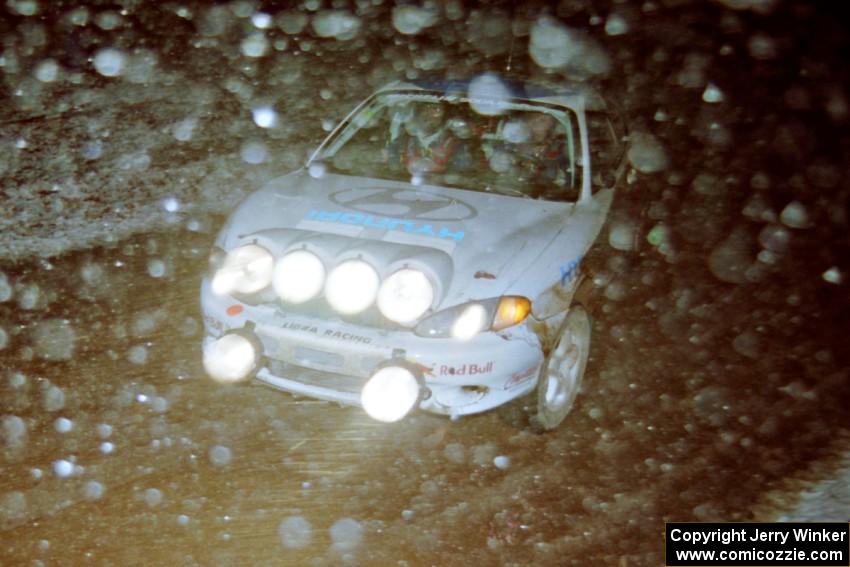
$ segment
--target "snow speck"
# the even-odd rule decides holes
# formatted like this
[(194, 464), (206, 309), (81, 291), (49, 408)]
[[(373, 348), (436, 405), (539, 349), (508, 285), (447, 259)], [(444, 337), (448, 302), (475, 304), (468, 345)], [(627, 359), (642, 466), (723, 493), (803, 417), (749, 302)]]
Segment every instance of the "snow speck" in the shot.
[(825, 271), (822, 275), (823, 280), (829, 283), (837, 285), (841, 284), (843, 280), (843, 275), (841, 271), (836, 267), (832, 267)]
[(95, 25), (105, 31), (110, 31), (115, 29), (122, 25), (123, 21), (121, 14), (113, 10), (107, 10), (97, 14), (95, 17)]
[(325, 174), (327, 169), (325, 164), (320, 162), (312, 162), (309, 167), (309, 175), (313, 178), (318, 179), (323, 178)]
[(42, 297), (41, 288), (35, 283), (29, 283), (20, 290), (18, 297), (18, 304), (21, 309), (28, 310), (32, 310), (37, 308)]
[(287, 34), (293, 35), (301, 33), (307, 25), (309, 20), (307, 15), (298, 11), (294, 11), (290, 12), (283, 12), (277, 15), (276, 19), (278, 27)]
[(730, 235), (713, 249), (709, 256), (708, 262), (710, 270), (718, 279), (730, 283), (746, 283), (745, 273), (752, 263), (752, 251), (743, 230), (734, 230)]
[(343, 552), (353, 551), (358, 547), (362, 540), (363, 534), (363, 528), (359, 521), (350, 518), (342, 518), (334, 523), (330, 529), (330, 534), (332, 542), (332, 546), (335, 550)]
[(778, 224), (767, 224), (760, 232), (758, 238), (759, 242), (763, 248), (777, 254), (781, 254), (787, 251), (791, 238), (791, 232), (786, 228)]
[(89, 9), (86, 7), (80, 7), (72, 10), (65, 15), (65, 19), (74, 26), (87, 26), (90, 15)]
[(119, 169), (130, 171), (144, 171), (150, 166), (151, 162), (150, 154), (145, 150), (125, 154), (119, 157), (116, 164)]
[(462, 464), (465, 460), (465, 449), (463, 445), (459, 443), (449, 443), (443, 450), (446, 459), (455, 464)]
[(625, 251), (629, 251), (633, 249), (635, 245), (637, 230), (637, 223), (630, 221), (618, 220), (611, 222), (609, 232), (609, 245), (616, 250)]
[(393, 25), (398, 32), (405, 35), (414, 35), (431, 26), (436, 23), (436, 13), (433, 11), (421, 6), (411, 5), (398, 5), (393, 8), (392, 17), (392, 21)]
[(27, 386), (28, 380), (26, 375), (20, 372), (12, 372), (9, 376), (8, 382), (10, 387), (14, 389), (21, 389)]
[(36, 79), (44, 83), (48, 83), (56, 81), (59, 75), (60, 68), (57, 62), (53, 59), (46, 59), (37, 64), (34, 72)]
[(345, 10), (327, 10), (318, 14), (313, 18), (312, 25), (314, 31), (319, 37), (326, 38), (334, 38), (338, 40), (346, 40), (353, 39), (358, 33), (362, 24), (359, 19)]
[(100, 499), (103, 495), (105, 491), (104, 485), (99, 482), (93, 480), (89, 480), (84, 484), (83, 489), (83, 494), (86, 499), (91, 500), (96, 500)]
[(87, 262), (80, 267), (80, 276), (86, 286), (97, 287), (101, 287), (107, 285), (107, 276), (102, 265), (92, 262)]
[(168, 312), (163, 308), (156, 308), (149, 310), (141, 311), (134, 314), (131, 326), (131, 330), (134, 337), (144, 337), (154, 334), (159, 327), (161, 323), (168, 319)]
[(153, 278), (160, 278), (164, 276), (166, 272), (166, 265), (161, 259), (157, 258), (153, 258), (147, 261), (147, 271), (149, 275)]
[(127, 353), (127, 358), (132, 364), (142, 365), (146, 363), (148, 359), (148, 352), (145, 346), (141, 345), (137, 345), (130, 348)]
[(491, 116), (498, 115), (503, 113), (511, 96), (510, 89), (495, 75), (488, 72), (473, 79), (470, 83), (468, 91), (470, 99), (470, 105), (477, 113), (487, 116)]
[(513, 144), (520, 144), (528, 142), (530, 135), (530, 129), (524, 121), (518, 120), (510, 120), (505, 123), (502, 133), (505, 140)]
[(10, 283), (8, 278), (5, 273), (0, 272), (0, 303), (8, 301), (12, 298), (13, 294), (13, 289)]
[(9, 340), (8, 333), (1, 326), (0, 328), (0, 350), (1, 350), (5, 349), (8, 345)]
[(113, 443), (107, 441), (100, 444), (99, 449), (103, 454), (110, 454), (114, 451), (115, 447)]
[(278, 116), (275, 110), (269, 106), (263, 106), (252, 109), (252, 117), (256, 125), (262, 128), (274, 128), (277, 124)]
[(172, 196), (164, 198), (161, 202), (162, 207), (165, 211), (173, 213), (178, 211), (180, 208), (180, 204), (179, 200)]
[(301, 516), (289, 516), (280, 523), (278, 527), (278, 532), (282, 545), (287, 548), (296, 549), (303, 548), (310, 544), (312, 536), (312, 527), (309, 521)]
[(544, 16), (536, 21), (531, 29), (531, 38), (529, 44), (529, 51), (532, 58), (538, 65), (546, 69), (555, 69), (568, 70), (573, 76), (589, 76), (606, 74), (610, 71), (611, 63), (610, 58), (601, 45), (586, 34), (580, 31), (568, 28), (552, 17)]
[(127, 56), (123, 51), (113, 48), (103, 48), (96, 53), (93, 60), (96, 71), (102, 75), (108, 77), (116, 77), (122, 75), (126, 69), (127, 61)]
[(54, 385), (50, 385), (47, 389), (43, 391), (43, 406), (44, 410), (50, 412), (57, 411), (65, 407), (65, 394), (61, 389)]
[(256, 165), (265, 162), (268, 157), (268, 149), (265, 144), (259, 141), (247, 141), (241, 146), (240, 153), (242, 160), (247, 163)]
[(108, 424), (102, 423), (97, 425), (96, 432), (99, 438), (103, 439), (107, 439), (112, 435), (113, 431), (113, 427)]
[(262, 12), (257, 12), (251, 15), (251, 21), (254, 26), (259, 29), (266, 29), (270, 27), (272, 23), (272, 17), (268, 13)]
[(493, 443), (488, 443), (477, 444), (472, 450), (472, 459), (475, 464), (482, 467), (488, 466), (493, 463), (494, 459), (495, 459), (496, 447)]
[(240, 47), (241, 53), (247, 57), (256, 58), (264, 56), (267, 52), (269, 48), (269, 44), (268, 40), (262, 32), (252, 32), (242, 40)]
[(723, 92), (717, 86), (710, 82), (706, 87), (704, 91), (702, 96), (703, 100), (708, 103), (718, 103), (723, 102), (725, 98)]
[(500, 455), (495, 457), (493, 462), (496, 468), (503, 470), (507, 469), (510, 465), (510, 459), (508, 456)]
[(780, 219), (782, 223), (791, 228), (800, 229), (807, 228), (809, 225), (809, 221), (807, 212), (804, 206), (800, 203), (796, 201), (793, 201), (784, 208), (780, 214)]
[(766, 34), (759, 33), (752, 36), (748, 42), (748, 50), (752, 58), (759, 60), (768, 60), (776, 58), (778, 54), (778, 50), (775, 40)]
[(761, 342), (757, 334), (752, 331), (748, 330), (736, 336), (732, 343), (734, 350), (740, 354), (749, 358), (756, 359), (759, 357), (761, 346)]
[(86, 143), (82, 146), (81, 152), (85, 160), (94, 160), (99, 158), (103, 153), (103, 142), (100, 140), (94, 140), (94, 141)]
[(60, 478), (66, 478), (71, 476), (74, 472), (75, 467), (73, 463), (68, 460), (64, 459), (53, 461), (52, 465), (53, 471), (56, 476)]
[(215, 466), (220, 467), (226, 466), (231, 462), (232, 456), (231, 450), (227, 447), (220, 445), (216, 445), (211, 447), (208, 454), (210, 462)]
[(179, 514), (177, 518), (177, 523), (182, 526), (184, 526), (188, 525), (190, 519), (188, 515), (183, 514)]
[(178, 122), (172, 126), (172, 134), (176, 140), (183, 142), (190, 141), (192, 138), (198, 121), (195, 117), (190, 117)]
[(168, 407), (168, 401), (166, 398), (159, 396), (154, 396), (151, 401), (151, 408), (154, 412), (159, 413), (163, 413), (167, 411)]
[(618, 14), (612, 14), (606, 19), (605, 28), (606, 34), (610, 36), (617, 36), (625, 34), (629, 31), (629, 25), (625, 18)]
[(628, 152), (628, 159), (634, 168), (643, 173), (654, 173), (666, 169), (669, 164), (669, 160), (666, 150), (660, 141), (654, 135), (644, 132), (635, 132), (630, 137), (630, 142)]
[(17, 449), (22, 447), (26, 444), (27, 430), (26, 422), (20, 417), (13, 415), (8, 415), (3, 417), (2, 422), (2, 432), (4, 441), (6, 446), (12, 449)]
[(0, 499), (0, 519), (11, 520), (18, 520), (24, 518), (27, 513), (27, 504), (26, 495), (20, 491), (14, 491), (4, 494)]
[(162, 492), (158, 489), (154, 488), (150, 488), (145, 490), (144, 495), (144, 499), (147, 505), (151, 507), (155, 507), (159, 505), (163, 500), (163, 496)]
[(22, 16), (31, 16), (36, 15), (39, 11), (39, 5), (37, 1), (33, 0), (7, 0), (7, 7)]
[(70, 419), (63, 417), (58, 417), (54, 422), (54, 429), (59, 433), (66, 433), (70, 432), (73, 428), (73, 423)]

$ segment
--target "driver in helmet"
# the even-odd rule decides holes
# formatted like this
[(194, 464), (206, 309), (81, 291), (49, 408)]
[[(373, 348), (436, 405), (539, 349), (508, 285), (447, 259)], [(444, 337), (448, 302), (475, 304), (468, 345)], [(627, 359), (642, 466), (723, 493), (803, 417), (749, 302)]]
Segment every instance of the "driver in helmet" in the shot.
[(469, 161), (462, 139), (458, 134), (457, 119), (448, 119), (444, 105), (439, 103), (419, 103), (411, 116), (404, 120), (403, 127), (392, 133), (386, 149), (387, 162), (394, 167), (400, 167), (413, 174), (443, 173), (450, 169), (464, 169)]

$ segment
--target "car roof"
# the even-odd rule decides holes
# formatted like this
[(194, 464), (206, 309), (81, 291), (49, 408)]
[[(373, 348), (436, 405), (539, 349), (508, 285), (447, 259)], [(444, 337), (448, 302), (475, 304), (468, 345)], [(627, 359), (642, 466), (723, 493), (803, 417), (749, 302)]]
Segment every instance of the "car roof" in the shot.
[[(487, 75), (496, 79), (507, 89), (512, 98), (534, 101), (562, 104), (575, 109), (582, 109), (586, 106), (594, 106), (593, 101), (599, 96), (587, 85), (565, 81), (548, 84), (543, 84), (533, 81), (501, 76), (494, 73), (487, 73)], [(424, 92), (435, 92), (461, 94), (467, 94), (473, 80), (483, 75), (478, 75), (471, 77), (460, 78), (428, 77), (419, 79), (394, 81), (383, 86), (378, 92), (394, 90), (420, 90)]]

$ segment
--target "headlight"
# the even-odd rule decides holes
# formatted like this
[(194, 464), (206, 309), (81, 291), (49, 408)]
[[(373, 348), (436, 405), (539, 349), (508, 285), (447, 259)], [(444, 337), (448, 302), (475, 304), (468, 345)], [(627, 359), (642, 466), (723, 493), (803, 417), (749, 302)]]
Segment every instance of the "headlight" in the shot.
[(502, 297), (470, 302), (443, 310), (428, 317), (419, 322), (413, 330), (419, 336), (434, 338), (446, 338), (451, 337), (467, 341), (482, 331), (493, 330), (497, 331), (522, 323), (531, 311), (531, 303), (527, 298), (519, 296), (504, 296)]
[(272, 283), (275, 291), (282, 300), (297, 304), (305, 302), (313, 298), (320, 293), (325, 280), (325, 267), (321, 260), (314, 254), (305, 250), (299, 250), (288, 253), (275, 264)]
[(465, 307), (452, 324), (451, 329), (451, 336), (463, 340), (468, 340), (482, 331), (488, 328), (490, 318), (488, 312), (483, 305), (476, 303), (472, 303)]
[(349, 315), (361, 312), (369, 307), (374, 301), (378, 292), (380, 277), (373, 267), (361, 260), (349, 260), (338, 265), (329, 274), (325, 287), (325, 293), (328, 303), (338, 312)]
[(235, 383), (249, 378), (256, 367), (259, 359), (259, 353), (253, 342), (248, 338), (238, 333), (229, 333), (209, 344), (204, 347), (203, 358), (203, 366), (210, 377), (221, 383)]
[(374, 419), (384, 422), (394, 422), (399, 420), (411, 411), (419, 399), (420, 395), (420, 387), (416, 378), (410, 370), (400, 366), (387, 366), (377, 371), (366, 383), (361, 393), (361, 403), (365, 411)]
[(270, 252), (263, 247), (253, 244), (248, 244), (236, 248), (230, 251), (213, 277), (212, 282), (212, 290), (217, 294), (223, 295), (234, 293), (251, 294), (261, 291), (271, 283), (274, 259)]
[(426, 275), (418, 270), (405, 268), (397, 271), (387, 278), (381, 286), (377, 299), (378, 308), (384, 316), (393, 321), (403, 324), (411, 323), (417, 319), (431, 307), (434, 297), (434, 288)]

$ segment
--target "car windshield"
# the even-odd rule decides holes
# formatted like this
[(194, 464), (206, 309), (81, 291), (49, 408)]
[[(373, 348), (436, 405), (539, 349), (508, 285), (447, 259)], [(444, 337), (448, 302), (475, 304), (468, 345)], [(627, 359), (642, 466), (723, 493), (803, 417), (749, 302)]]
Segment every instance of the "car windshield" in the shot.
[(581, 185), (580, 158), (580, 140), (577, 117), (567, 109), (525, 102), (481, 101), (430, 94), (386, 93), (377, 96), (352, 118), (326, 146), (319, 157), (331, 171), (348, 175), (423, 183), (530, 198), (570, 202), (578, 199)]

